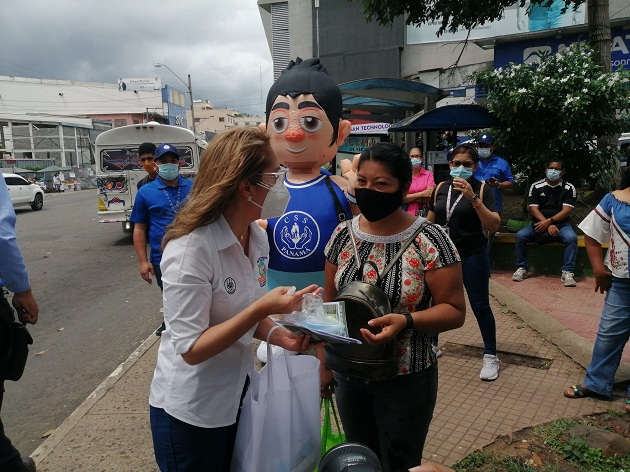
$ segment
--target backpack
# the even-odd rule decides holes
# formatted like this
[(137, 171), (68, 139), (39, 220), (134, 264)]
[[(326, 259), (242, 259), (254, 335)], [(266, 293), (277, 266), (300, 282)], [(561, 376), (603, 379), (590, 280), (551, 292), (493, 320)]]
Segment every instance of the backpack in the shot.
[[(382, 278), (388, 273), (421, 231), (429, 222), (425, 221), (401, 247), (399, 251), (385, 268), (381, 275), (373, 261), (361, 262), (351, 226), (352, 221), (346, 221), (356, 260), (359, 267), (358, 276), (359, 280), (353, 281), (342, 287), (333, 301), (344, 301), (348, 332), (348, 336), (357, 339), (363, 339), (359, 329), (366, 328), (376, 333), (381, 328), (373, 328), (368, 325), (369, 320), (386, 315), (392, 312), (391, 303), (388, 296), (380, 287)], [(325, 356), (326, 364), (332, 371), (371, 380), (383, 380), (395, 377), (398, 371), (398, 366), (396, 348), (396, 338), (386, 343), (378, 345), (373, 345), (365, 343), (358, 345), (354, 344), (330, 343), (325, 346)], [(362, 281), (363, 273), (363, 267), (367, 264), (377, 272), (377, 283), (373, 285)]]

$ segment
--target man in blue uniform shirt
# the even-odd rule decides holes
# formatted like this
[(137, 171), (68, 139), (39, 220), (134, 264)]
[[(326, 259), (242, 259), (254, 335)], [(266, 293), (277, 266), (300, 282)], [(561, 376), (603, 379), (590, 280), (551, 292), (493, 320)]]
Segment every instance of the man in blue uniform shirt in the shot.
[[(138, 191), (130, 219), (134, 224), (133, 238), (134, 248), (138, 259), (141, 277), (151, 285), (153, 275), (158, 285), (162, 289), (160, 264), (162, 256), (161, 244), (168, 225), (174, 220), (177, 210), (183, 206), (192, 187), (192, 180), (182, 178), (179, 174), (179, 165), (180, 156), (175, 147), (167, 143), (162, 143), (156, 149), (154, 163), (158, 176), (154, 181), (146, 183)], [(147, 258), (146, 243), (148, 238), (150, 249), (150, 258)], [(163, 322), (155, 334), (159, 336), (165, 327)]]
[[(11, 344), (7, 338), (11, 331), (10, 327), (14, 320), (14, 313), (8, 301), (5, 297), (4, 286), (13, 293), (12, 305), (17, 312), (20, 322), (34, 324), (38, 321), (39, 307), (32, 293), (28, 276), (21, 251), (17, 243), (15, 228), (16, 217), (6, 184), (5, 179), (0, 176), (0, 255), (0, 312), (0, 367), (7, 354), (3, 348)], [(6, 435), (0, 417), (0, 470), (10, 472), (35, 472), (35, 464), (30, 457), (22, 458), (17, 450)], [(4, 393), (4, 377), (0, 374), (0, 410)]]

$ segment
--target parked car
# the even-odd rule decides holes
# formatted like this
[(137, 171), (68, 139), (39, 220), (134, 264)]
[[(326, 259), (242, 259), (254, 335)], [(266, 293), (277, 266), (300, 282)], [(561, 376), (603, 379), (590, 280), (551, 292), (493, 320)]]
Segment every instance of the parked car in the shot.
[(34, 211), (42, 210), (44, 201), (44, 192), (40, 186), (29, 182), (20, 175), (6, 173), (8, 174), (2, 174), (6, 182), (13, 205), (16, 208), (24, 206), (30, 206)]

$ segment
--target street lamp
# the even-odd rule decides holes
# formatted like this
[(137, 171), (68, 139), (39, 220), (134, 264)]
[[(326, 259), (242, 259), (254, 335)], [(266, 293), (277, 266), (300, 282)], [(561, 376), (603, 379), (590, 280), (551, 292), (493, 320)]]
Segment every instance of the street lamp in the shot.
[(192, 92), (191, 77), (188, 73), (188, 84), (176, 74), (168, 65), (161, 63), (156, 63), (154, 67), (165, 67), (188, 88), (191, 104), (192, 129), (196, 140), (196, 129), (194, 111), (193, 96)]

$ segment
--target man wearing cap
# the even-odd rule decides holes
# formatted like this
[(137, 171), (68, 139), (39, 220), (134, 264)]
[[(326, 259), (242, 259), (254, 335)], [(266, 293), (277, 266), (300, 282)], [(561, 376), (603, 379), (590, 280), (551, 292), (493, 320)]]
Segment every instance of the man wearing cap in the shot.
[[(513, 186), (513, 178), (509, 164), (506, 160), (494, 154), (494, 136), (488, 133), (485, 133), (478, 136), (477, 140), (479, 161), (476, 169), (473, 175), (478, 181), (483, 181), (492, 188), (495, 197), (497, 212), (501, 215), (502, 209), (502, 191)], [(493, 239), (495, 233), (490, 233), (488, 237), (488, 256), (489, 258)]]
[[(158, 175), (155, 180), (144, 185), (138, 190), (130, 219), (134, 224), (133, 241), (139, 264), (141, 277), (151, 285), (153, 274), (161, 290), (162, 286), (160, 265), (162, 254), (161, 244), (167, 227), (174, 219), (177, 211), (183, 206), (192, 186), (192, 180), (182, 178), (179, 174), (179, 164), (180, 156), (175, 147), (167, 143), (162, 143), (156, 149), (154, 161), (154, 168)], [(146, 245), (147, 235), (151, 250), (149, 259), (147, 259)], [(163, 322), (156, 332), (159, 337), (166, 326)]]

